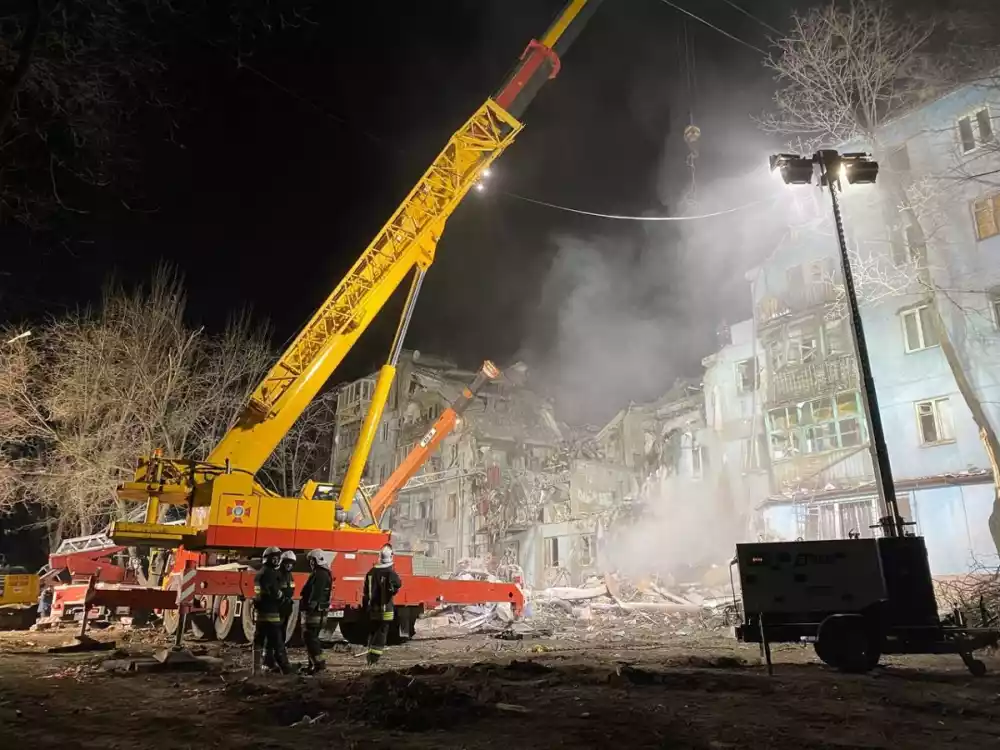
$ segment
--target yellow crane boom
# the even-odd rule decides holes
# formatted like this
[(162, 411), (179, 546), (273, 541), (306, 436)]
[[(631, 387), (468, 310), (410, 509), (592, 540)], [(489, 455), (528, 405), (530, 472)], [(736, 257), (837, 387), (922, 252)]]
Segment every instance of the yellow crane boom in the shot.
[[(327, 510), (299, 505), (319, 500), (275, 498), (252, 479), (407, 275), (415, 270), (413, 285), (390, 357), (382, 372), (345, 481), (339, 506), (351, 504), (391, 385), (396, 362), (425, 270), (431, 265), (447, 219), (493, 161), (511, 144), (523, 127), (518, 118), (543, 83), (559, 72), (559, 56), (602, 0), (571, 0), (540, 41), (529, 44), (517, 66), (497, 95), (489, 99), (457, 131), (344, 278), (257, 387), (241, 415), (204, 462), (154, 457), (141, 459), (134, 480), (119, 487), (122, 500), (147, 502), (146, 518), (141, 524), (116, 522), (110, 532), (116, 543), (167, 542), (238, 547), (269, 545), (267, 530), (322, 526), (327, 523)], [(158, 524), (160, 503), (188, 505), (188, 523), (182, 526)], [(255, 530), (252, 543), (229, 527), (235, 524), (243, 531)]]

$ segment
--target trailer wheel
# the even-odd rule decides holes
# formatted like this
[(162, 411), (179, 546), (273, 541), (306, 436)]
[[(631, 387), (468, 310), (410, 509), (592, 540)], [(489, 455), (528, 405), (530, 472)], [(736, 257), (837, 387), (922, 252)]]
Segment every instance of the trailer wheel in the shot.
[(248, 598), (244, 598), (243, 602), (241, 618), (240, 617), (244, 638), (249, 642), (253, 642), (255, 634), (257, 616), (255, 606), (253, 600)]
[(219, 597), (218, 607), (215, 616), (214, 624), (216, 637), (221, 640), (240, 643), (246, 642), (246, 637), (241, 623), (237, 621), (236, 614), (237, 596), (231, 595)]
[(862, 615), (831, 615), (821, 623), (815, 645), (817, 656), (828, 665), (846, 673), (867, 673), (878, 665), (881, 655), (879, 640), (868, 621)]
[(287, 646), (296, 647), (302, 646), (304, 644), (300, 622), (300, 600), (293, 600), (293, 607), (287, 623), (285, 635), (285, 641)]

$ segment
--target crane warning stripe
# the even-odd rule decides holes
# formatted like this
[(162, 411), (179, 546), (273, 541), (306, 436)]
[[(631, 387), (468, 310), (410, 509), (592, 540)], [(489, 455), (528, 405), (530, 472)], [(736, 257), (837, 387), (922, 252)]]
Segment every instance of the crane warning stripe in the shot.
[(195, 591), (195, 583), (194, 579), (197, 574), (197, 568), (190, 568), (183, 573), (180, 580), (178, 598), (178, 604), (183, 604), (187, 603), (193, 598)]

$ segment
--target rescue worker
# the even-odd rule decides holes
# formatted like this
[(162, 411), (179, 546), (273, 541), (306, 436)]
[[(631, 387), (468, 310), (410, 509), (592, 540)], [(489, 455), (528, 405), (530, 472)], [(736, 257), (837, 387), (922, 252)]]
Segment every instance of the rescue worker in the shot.
[[(294, 608), (294, 578), (292, 572), (297, 558), (292, 550), (281, 552), (278, 570), (279, 584), (282, 594), (280, 605), (281, 629), (282, 638), (287, 638), (288, 630), (288, 622)], [(271, 648), (266, 648), (263, 657), (263, 667), (270, 669), (275, 669), (276, 665), (274, 653)]]
[(254, 580), (256, 620), (253, 649), (253, 674), (259, 674), (263, 652), (267, 651), (272, 654), (276, 667), (284, 674), (292, 672), (285, 648), (284, 634), (281, 629), (281, 604), (283, 594), (278, 570), (280, 562), (281, 550), (274, 546), (266, 548), (262, 555), (262, 565)]
[(365, 580), (362, 605), (369, 619), (369, 634), (367, 656), (367, 666), (374, 666), (379, 660), (385, 649), (389, 630), (394, 617), (393, 599), (403, 585), (393, 566), (393, 548), (387, 543), (380, 551), (379, 560), (367, 574)]
[(304, 639), (308, 657), (308, 672), (314, 674), (325, 669), (322, 646), (320, 642), (320, 634), (324, 626), (332, 591), (332, 577), (325, 554), (321, 550), (315, 549), (308, 553), (307, 558), (310, 568), (310, 575), (303, 587), (300, 599), (300, 606), (304, 614)]

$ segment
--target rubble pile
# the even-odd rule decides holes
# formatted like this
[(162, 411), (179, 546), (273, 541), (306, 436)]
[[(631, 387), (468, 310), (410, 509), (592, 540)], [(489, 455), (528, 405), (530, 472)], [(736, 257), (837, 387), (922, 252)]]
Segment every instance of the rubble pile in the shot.
[(591, 578), (581, 588), (552, 588), (534, 592), (529, 605), (528, 621), (556, 632), (589, 640), (613, 640), (636, 634), (636, 630), (646, 631), (652, 637), (668, 634), (680, 636), (725, 629), (734, 623), (735, 608), (731, 591), (692, 585), (676, 586), (676, 591), (669, 591), (652, 581), (633, 583), (607, 576), (602, 578)]
[(635, 636), (638, 632), (653, 638), (669, 635), (685, 636), (697, 633), (722, 631), (736, 623), (736, 609), (731, 590), (702, 584), (673, 584), (674, 591), (666, 589), (654, 579), (635, 583), (610, 576), (589, 578), (582, 587), (556, 587), (526, 593), (526, 604), (523, 618), (515, 623), (511, 607), (505, 604), (445, 607), (431, 614), (423, 623), (433, 628), (454, 628), (468, 632), (491, 633), (508, 638), (567, 636), (580, 640), (611, 641)]

